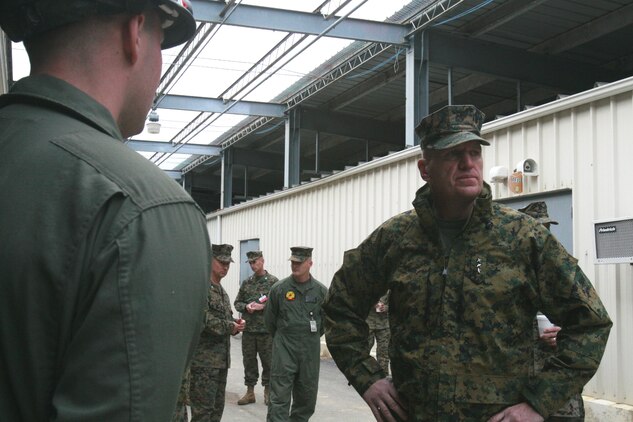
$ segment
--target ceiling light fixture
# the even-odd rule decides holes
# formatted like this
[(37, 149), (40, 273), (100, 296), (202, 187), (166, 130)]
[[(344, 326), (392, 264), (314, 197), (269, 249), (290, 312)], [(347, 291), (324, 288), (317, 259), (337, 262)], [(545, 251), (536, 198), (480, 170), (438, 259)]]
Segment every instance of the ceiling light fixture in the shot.
[(159, 122), (159, 116), (156, 110), (153, 109), (149, 114), (147, 126), (147, 131), (151, 134), (156, 134), (160, 133), (161, 124)]

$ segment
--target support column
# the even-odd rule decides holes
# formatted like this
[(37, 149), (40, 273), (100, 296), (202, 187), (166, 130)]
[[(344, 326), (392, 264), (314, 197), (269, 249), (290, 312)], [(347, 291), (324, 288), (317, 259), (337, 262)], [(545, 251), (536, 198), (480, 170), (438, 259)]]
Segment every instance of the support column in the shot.
[(234, 158), (233, 149), (234, 148), (230, 147), (223, 150), (222, 155), (222, 183), (221, 200), (222, 208), (226, 208), (232, 206), (232, 199), (233, 195), (232, 182), (233, 164)]
[(289, 111), (285, 123), (285, 140), (284, 163), (284, 188), (288, 188), (296, 186), (300, 183), (300, 122), (301, 110), (299, 106)]
[(429, 113), (429, 46), (428, 33), (425, 31), (415, 33), (410, 39), (406, 55), (406, 98), (405, 141), (407, 147), (420, 144), (419, 138), (415, 133), (415, 128), (418, 122)]
[(447, 78), (447, 85), (448, 91), (447, 89), (448, 95), (448, 105), (452, 105), (453, 104), (452, 99), (453, 101), (452, 86), (453, 82), (452, 71), (452, 67), (448, 67)]
[(320, 132), (317, 131), (315, 135), (315, 173), (318, 174), (320, 173)]
[(192, 195), (193, 179), (193, 172), (188, 172), (183, 175), (181, 180), (182, 186), (185, 191), (191, 195)]
[(243, 190), (244, 194), (243, 195), (246, 201), (249, 196), (249, 167), (245, 165), (244, 170), (244, 183)]

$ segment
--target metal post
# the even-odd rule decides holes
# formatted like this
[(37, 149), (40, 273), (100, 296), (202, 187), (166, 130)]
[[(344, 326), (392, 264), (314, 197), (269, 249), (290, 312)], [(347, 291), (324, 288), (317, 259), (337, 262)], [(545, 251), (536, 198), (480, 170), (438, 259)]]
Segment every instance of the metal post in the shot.
[(317, 175), (320, 171), (320, 165), (319, 160), (320, 162), (320, 132), (317, 131), (315, 137), (315, 172)]
[(285, 142), (284, 165), (284, 188), (289, 188), (298, 185), (300, 181), (300, 119), (301, 111), (299, 107), (293, 108), (295, 109), (290, 110), (285, 122)]
[(231, 146), (230, 148), (224, 149), (222, 155), (222, 183), (221, 200), (222, 208), (226, 208), (232, 206), (232, 199), (233, 195), (232, 186), (233, 160), (233, 150)]
[(429, 114), (429, 34), (425, 31), (414, 33), (410, 39), (406, 54), (406, 101), (405, 134), (405, 143), (407, 147), (419, 144), (420, 140), (415, 131), (415, 127), (422, 118)]
[(448, 105), (452, 105), (452, 79), (452, 67), (449, 67), (448, 70), (447, 86), (448, 90)]

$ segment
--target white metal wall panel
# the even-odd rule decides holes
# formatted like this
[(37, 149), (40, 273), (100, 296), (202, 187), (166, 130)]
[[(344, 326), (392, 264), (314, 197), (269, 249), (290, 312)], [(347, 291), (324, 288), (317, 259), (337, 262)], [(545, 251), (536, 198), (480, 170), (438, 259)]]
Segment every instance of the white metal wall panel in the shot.
[[(484, 150), (485, 178), (492, 166), (507, 166), (511, 172), (520, 160), (532, 157), (539, 165), (538, 177), (526, 177), (522, 196), (566, 189), (572, 189), (573, 219), (573, 249), (582, 269), (593, 282), (615, 323), (600, 370), (585, 388), (585, 394), (633, 406), (633, 366), (627, 352), (633, 349), (633, 267), (625, 264), (594, 265), (593, 260), (593, 220), (633, 216), (633, 197), (630, 186), (633, 172), (633, 77), (520, 113), (485, 125), (483, 134), (493, 144)], [(418, 148), (411, 148), (314, 182), (208, 215), (209, 229), (213, 240), (238, 245), (240, 240), (258, 238), (270, 272), (281, 278), (289, 275), (289, 246), (304, 245), (315, 247), (313, 275), (327, 285), (340, 265), (344, 251), (355, 246), (387, 218), (410, 208), (414, 193), (422, 184), (415, 164), (420, 155)], [(230, 271), (224, 284), (233, 299), (237, 291), (237, 271)], [(495, 184), (492, 191), (496, 199), (513, 197), (506, 184)]]
[[(415, 192), (422, 184), (415, 164), (420, 155), (418, 147), (377, 160), (366, 166), (348, 170), (319, 181), (304, 185), (208, 215), (208, 228), (213, 242), (237, 245), (244, 239), (259, 239), (265, 257), (267, 270), (280, 278), (288, 276), (290, 267), (288, 260), (291, 246), (310, 246), (314, 248), (312, 274), (328, 286), (334, 273), (341, 265), (344, 251), (354, 247), (386, 219), (410, 208)], [(239, 282), (239, 271), (231, 269), (222, 284), (233, 299), (237, 293)]]

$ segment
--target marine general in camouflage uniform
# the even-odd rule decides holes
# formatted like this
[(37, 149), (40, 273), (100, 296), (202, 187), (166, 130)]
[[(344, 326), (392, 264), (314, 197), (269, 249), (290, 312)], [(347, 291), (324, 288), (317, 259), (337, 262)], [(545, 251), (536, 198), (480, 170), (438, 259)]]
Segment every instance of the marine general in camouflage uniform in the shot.
[[(378, 421), (395, 421), (394, 415), (413, 421), (541, 421), (556, 411), (593, 376), (600, 362), (612, 323), (595, 290), (574, 259), (545, 227), (522, 213), (492, 202), (489, 186), (483, 182), (482, 145), (490, 144), (479, 136), (484, 115), (473, 106), (447, 106), (422, 120), (416, 130), (422, 141), (423, 155), (417, 166), (426, 185), (418, 190), (411, 210), (389, 219), (356, 248), (345, 252), (343, 265), (334, 276), (324, 308), (326, 315), (326, 339), (332, 356), (349, 381), (363, 397)], [(391, 365), (393, 381), (386, 379), (384, 372), (367, 351), (367, 326), (365, 321), (371, 306), (390, 289)], [(533, 319), (539, 309), (561, 328), (556, 355), (547, 358), (542, 372), (532, 372)]]
[(225, 277), (232, 261), (231, 254), (233, 246), (224, 244), (219, 245), (213, 244), (212, 249), (213, 253), (211, 277), (209, 285), (207, 309), (205, 311), (205, 325), (190, 368), (190, 397), (192, 409), (192, 422), (217, 422), (221, 420), (225, 403), (225, 392), (228, 369), (230, 365), (230, 336), (245, 330), (245, 321), (233, 319), (230, 299), (220, 283), (221, 279)]
[[(534, 328), (534, 371), (541, 371), (544, 366), (546, 358), (555, 354), (557, 344), (556, 339), (561, 327), (554, 325), (550, 327), (545, 327), (542, 335), (540, 334), (537, 319), (535, 319), (533, 324)], [(584, 405), (581, 393), (577, 392), (563, 406), (547, 419), (547, 422), (583, 422), (585, 417)], [(549, 230), (551, 223), (556, 225), (559, 223), (549, 217), (546, 203), (542, 201), (537, 201), (530, 204), (523, 208), (519, 209), (519, 211), (531, 216), (546, 227)], [(541, 314), (538, 316), (547, 320), (545, 316)]]
[(378, 362), (385, 374), (389, 374), (389, 357), (388, 352), (390, 337), (388, 306), (388, 302), (389, 294), (387, 293), (379, 299), (379, 300), (370, 311), (366, 321), (369, 329), (368, 344), (369, 351), (373, 348), (374, 342), (376, 342), (376, 357)]
[(264, 401), (267, 406), (269, 398), (269, 390), (270, 370), (272, 355), (272, 337), (269, 333), (264, 322), (264, 311), (268, 298), (269, 291), (273, 284), (278, 281), (277, 277), (268, 273), (264, 268), (265, 262), (262, 251), (248, 251), (247, 256), (247, 261), (254, 273), (242, 283), (234, 303), (235, 309), (241, 313), (246, 323), (246, 327), (242, 335), (242, 351), (245, 376), (246, 394), (238, 400), (238, 406), (256, 402), (254, 387), (257, 383), (259, 376), (257, 357), (258, 353), (262, 366), (262, 384), (264, 388)]

